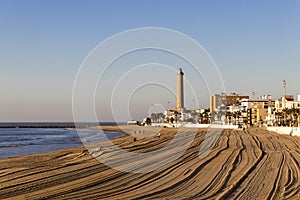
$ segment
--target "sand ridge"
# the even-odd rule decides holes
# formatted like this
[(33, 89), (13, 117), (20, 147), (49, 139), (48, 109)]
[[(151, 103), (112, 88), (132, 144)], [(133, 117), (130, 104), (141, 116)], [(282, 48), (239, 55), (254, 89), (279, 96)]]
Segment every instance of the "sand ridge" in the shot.
[[(117, 199), (300, 199), (300, 165), (300, 138), (276, 134), (262, 129), (236, 130), (224, 130), (213, 149), (207, 157), (200, 159), (199, 154), (200, 145), (203, 141), (207, 130), (199, 129), (197, 135), (189, 149), (178, 159), (164, 167), (148, 173), (140, 173), (136, 174), (117, 171), (101, 163), (87, 152), (85, 147), (73, 148), (47, 153), (0, 160), (0, 199)], [(161, 131), (161, 137), (154, 136), (146, 138), (141, 137), (134, 142), (133, 137), (128, 135), (112, 140), (116, 145), (134, 152), (143, 152), (152, 151), (164, 147), (174, 136), (176, 129), (166, 128)], [(150, 162), (158, 162), (162, 159), (168, 159), (168, 151), (165, 155), (152, 157)], [(103, 152), (108, 156), (115, 156), (117, 162), (123, 163), (115, 152)], [(114, 127), (106, 130), (115, 131)], [(131, 164), (134, 168), (134, 159)]]

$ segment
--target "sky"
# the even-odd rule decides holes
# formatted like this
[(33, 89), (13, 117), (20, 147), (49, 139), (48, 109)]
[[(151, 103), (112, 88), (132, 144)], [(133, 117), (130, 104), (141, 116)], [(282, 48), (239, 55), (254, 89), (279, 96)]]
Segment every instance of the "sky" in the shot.
[[(295, 0), (285, 1), (274, 0), (264, 1), (245, 1), (241, 0), (229, 1), (204, 0), (196, 1), (180, 1), (168, 0), (164, 1), (112, 0), (107, 1), (51, 0), (40, 1), (36, 0), (17, 1), (13, 0), (0, 0), (0, 7), (0, 90), (1, 94), (0, 103), (0, 121), (73, 121), (72, 102), (73, 87), (77, 73), (84, 60), (97, 45), (111, 36), (130, 29), (146, 27), (160, 27), (175, 30), (185, 34), (199, 43), (205, 49), (219, 69), (227, 92), (234, 92), (249, 95), (254, 91), (256, 96), (271, 94), (275, 99), (283, 95), (282, 79), (287, 81), (287, 93), (294, 95), (300, 94), (299, 84), (300, 64), (300, 11), (300, 2)], [(117, 108), (126, 100), (132, 118), (139, 119), (147, 116), (149, 112), (158, 108), (165, 109), (174, 108), (176, 101), (174, 94), (176, 87), (176, 71), (180, 65), (191, 83), (196, 79), (183, 61), (178, 62), (166, 53), (158, 54), (150, 51), (133, 55), (131, 59), (145, 59), (150, 62), (154, 60), (142, 57), (148, 55), (156, 58), (162, 55), (174, 69), (158, 76), (174, 82), (171, 92), (156, 85), (142, 87), (128, 99), (126, 87), (135, 81), (134, 77), (123, 84), (113, 102), (108, 98), (100, 97), (111, 92), (113, 83), (100, 81), (96, 96), (96, 113), (99, 121), (113, 121), (112, 107)], [(186, 91), (185, 98), (186, 108), (209, 107), (209, 94), (203, 84), (194, 85), (197, 94), (194, 98), (189, 91), (187, 82), (185, 83)], [(110, 72), (115, 81), (123, 75), (115, 76), (123, 65), (132, 67), (125, 57), (121, 63), (116, 63)], [(145, 73), (151, 67), (141, 71)], [(195, 105), (195, 98), (200, 101)], [(148, 75), (138, 76), (142, 79)], [(108, 74), (106, 79), (111, 80)], [(86, 121), (93, 120), (87, 117)], [(84, 91), (82, 95), (84, 100)]]

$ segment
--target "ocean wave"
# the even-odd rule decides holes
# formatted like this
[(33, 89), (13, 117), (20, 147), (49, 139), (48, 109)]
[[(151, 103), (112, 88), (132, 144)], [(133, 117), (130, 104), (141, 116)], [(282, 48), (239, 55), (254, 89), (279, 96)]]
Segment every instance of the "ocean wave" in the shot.
[(4, 148), (15, 147), (19, 147), (32, 145), (34, 144), (19, 144), (13, 143), (15, 144), (10, 144), (0, 145), (0, 148)]

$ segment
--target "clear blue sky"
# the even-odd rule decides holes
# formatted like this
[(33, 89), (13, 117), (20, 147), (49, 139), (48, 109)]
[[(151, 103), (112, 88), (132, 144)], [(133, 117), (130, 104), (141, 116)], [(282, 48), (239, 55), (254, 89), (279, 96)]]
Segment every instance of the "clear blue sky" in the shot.
[[(0, 80), (0, 121), (72, 121), (72, 88), (76, 73), (82, 61), (97, 44), (112, 35), (125, 30), (140, 27), (163, 27), (173, 29), (186, 34), (198, 41), (209, 53), (221, 71), (227, 91), (248, 94), (255, 90), (256, 95), (271, 94), (276, 98), (283, 94), (282, 80), (287, 79), (288, 93), (295, 95), (300, 94), (299, 84), (300, 64), (300, 1), (244, 1), (240, 0), (232, 1), (160, 1), (156, 0), (146, 1), (133, 0), (123, 1), (90, 1), (66, 0), (28, 1), (0, 0), (0, 67), (1, 71)], [(208, 107), (208, 97), (200, 105)], [(111, 120), (110, 116), (103, 115), (101, 120)], [(141, 117), (145, 115), (142, 108), (139, 113)]]

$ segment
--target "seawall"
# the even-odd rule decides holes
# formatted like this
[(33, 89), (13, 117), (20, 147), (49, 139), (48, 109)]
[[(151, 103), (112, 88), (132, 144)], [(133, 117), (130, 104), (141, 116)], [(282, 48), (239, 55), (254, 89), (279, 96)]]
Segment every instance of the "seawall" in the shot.
[(267, 127), (268, 132), (269, 131), (273, 131), (278, 133), (283, 134), (294, 136), (300, 136), (300, 127)]

